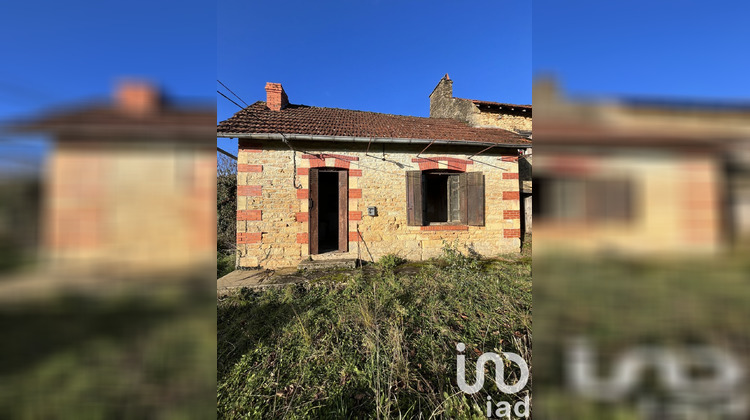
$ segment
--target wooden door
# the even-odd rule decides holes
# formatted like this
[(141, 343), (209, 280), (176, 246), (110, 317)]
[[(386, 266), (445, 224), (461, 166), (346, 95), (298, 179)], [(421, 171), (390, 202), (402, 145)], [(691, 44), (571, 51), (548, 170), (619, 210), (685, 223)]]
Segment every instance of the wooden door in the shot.
[[(309, 231), (308, 235), (309, 251), (310, 255), (320, 254), (320, 203), (321, 189), (320, 174), (321, 169), (317, 168), (311, 168), (309, 172)], [(338, 188), (338, 207), (337, 211), (338, 229), (338, 251), (344, 252), (348, 251), (348, 172), (344, 170), (337, 171), (338, 185), (331, 185), (331, 183), (327, 183), (321, 188)]]
[(344, 170), (338, 171), (338, 189), (339, 191), (338, 196), (339, 202), (338, 208), (339, 232), (338, 230), (339, 242), (338, 240), (339, 246), (338, 247), (340, 252), (348, 252), (348, 171)]
[(319, 194), (319, 169), (315, 168), (311, 168), (309, 171), (309, 214), (308, 220), (309, 226), (308, 240), (309, 248), (309, 254), (314, 255), (319, 253), (319, 204), (318, 200)]

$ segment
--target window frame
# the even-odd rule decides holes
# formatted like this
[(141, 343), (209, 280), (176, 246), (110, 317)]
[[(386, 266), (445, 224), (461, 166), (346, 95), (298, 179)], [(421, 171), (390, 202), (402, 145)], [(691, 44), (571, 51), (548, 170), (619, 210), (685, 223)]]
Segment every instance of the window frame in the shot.
[[(438, 226), (442, 225), (485, 226), (485, 201), (484, 174), (480, 172), (467, 172), (447, 170), (434, 170), (406, 171), (407, 215), (407, 226)], [(436, 175), (446, 175), (446, 221), (429, 221), (427, 213), (427, 195), (428, 191), (426, 187), (427, 178)], [(451, 202), (448, 198), (451, 194), (448, 184), (454, 175), (458, 178), (457, 201), (459, 205), (458, 211), (459, 215), (456, 221), (450, 207)]]
[(602, 176), (592, 177), (570, 176), (542, 176), (535, 179), (536, 188), (539, 192), (535, 194), (539, 200), (537, 216), (541, 222), (600, 224), (630, 224), (635, 221), (637, 205), (636, 181), (630, 177), (624, 176)]

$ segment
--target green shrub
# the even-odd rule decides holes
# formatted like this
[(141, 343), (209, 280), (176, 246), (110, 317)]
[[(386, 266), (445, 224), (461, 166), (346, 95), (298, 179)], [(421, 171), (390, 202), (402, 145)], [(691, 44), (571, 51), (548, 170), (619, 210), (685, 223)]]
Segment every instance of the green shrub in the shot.
[(235, 257), (234, 253), (229, 253), (217, 252), (217, 279), (235, 270)]
[(477, 256), (469, 255), (465, 255), (458, 250), (458, 242), (450, 243), (444, 241), (442, 251), (442, 259), (445, 263), (447, 268), (455, 270), (475, 270), (481, 267), (481, 261)]
[(393, 254), (388, 254), (383, 256), (379, 259), (378, 264), (383, 268), (388, 269), (392, 269), (406, 262), (406, 260), (397, 255)]

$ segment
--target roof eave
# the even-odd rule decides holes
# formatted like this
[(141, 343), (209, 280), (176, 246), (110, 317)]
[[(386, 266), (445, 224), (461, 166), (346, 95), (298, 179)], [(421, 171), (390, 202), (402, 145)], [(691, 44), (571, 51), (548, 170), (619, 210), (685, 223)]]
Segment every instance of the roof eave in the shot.
[(532, 143), (520, 144), (459, 140), (416, 139), (408, 138), (365, 137), (349, 136), (334, 136), (318, 135), (296, 134), (260, 133), (233, 133), (217, 132), (217, 137), (224, 138), (231, 138), (259, 140), (281, 140), (285, 139), (290, 140), (327, 141), (345, 142), (382, 143), (421, 144), (437, 144), (491, 146), (513, 148), (532, 148)]

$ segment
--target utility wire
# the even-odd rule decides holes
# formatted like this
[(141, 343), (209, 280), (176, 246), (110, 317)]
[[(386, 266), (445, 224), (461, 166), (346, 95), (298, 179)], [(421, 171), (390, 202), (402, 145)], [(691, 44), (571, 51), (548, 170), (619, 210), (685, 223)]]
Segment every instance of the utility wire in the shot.
[(224, 87), (238, 99), (246, 106), (250, 106), (236, 94), (229, 88), (225, 85), (219, 80), (217, 78), (217, 82), (221, 84)]
[(237, 156), (235, 156), (226, 151), (222, 149), (217, 146), (217, 151), (235, 160), (236, 161), (238, 160)]
[(218, 93), (225, 98), (237, 106), (241, 109), (245, 109), (244, 108), (231, 99), (229, 98), (221, 92), (217, 90), (217, 94)]

